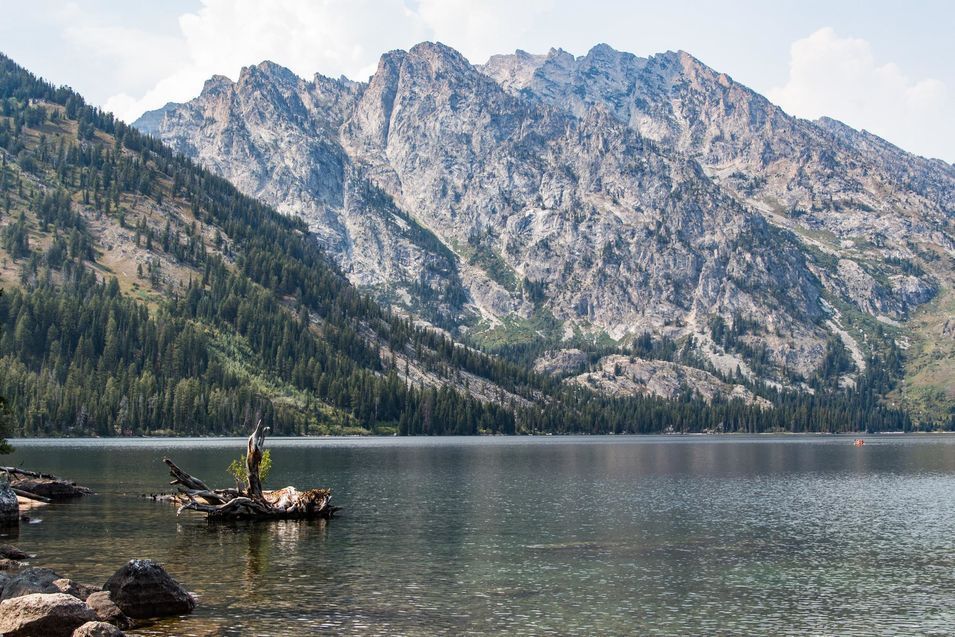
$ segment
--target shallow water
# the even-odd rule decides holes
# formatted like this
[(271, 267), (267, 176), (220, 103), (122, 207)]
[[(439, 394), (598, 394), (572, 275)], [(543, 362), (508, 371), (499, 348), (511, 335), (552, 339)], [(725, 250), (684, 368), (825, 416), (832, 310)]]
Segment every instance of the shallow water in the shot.
[(221, 487), (230, 484), (224, 467), (244, 449), (244, 440), (148, 440), (16, 441), (17, 452), (2, 461), (69, 477), (94, 488), (99, 495), (42, 509), (37, 524), (21, 525), (18, 545), (41, 556), (35, 561), (81, 581), (100, 584), (128, 558), (154, 558), (202, 600), (194, 615), (149, 626), (135, 634), (180, 635), (299, 635), (320, 632), (356, 634), (669, 635), (947, 635), (955, 633), (955, 436), (874, 436), (860, 449), (844, 437), (615, 437), (268, 440), (275, 467), (265, 486), (330, 486), (343, 514), (332, 521), (210, 525), (197, 513), (176, 517), (174, 507), (130, 496), (164, 489), (168, 479), (161, 457), (168, 455), (187, 471)]

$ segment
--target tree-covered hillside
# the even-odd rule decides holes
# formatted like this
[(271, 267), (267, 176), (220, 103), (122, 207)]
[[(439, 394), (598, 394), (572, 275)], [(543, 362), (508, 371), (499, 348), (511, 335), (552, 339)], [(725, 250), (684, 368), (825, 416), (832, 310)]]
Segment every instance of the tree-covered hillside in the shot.
[(881, 402), (883, 378), (867, 379), (856, 389), (834, 389), (808, 394), (782, 394), (756, 387), (776, 404), (775, 408), (689, 395), (670, 401), (652, 397), (613, 398), (457, 344), (445, 336), (385, 310), (351, 287), (321, 252), (301, 221), (276, 213), (159, 143), (87, 104), (71, 89), (53, 87), (0, 55), (0, 276), (6, 292), (0, 299), (0, 395), (6, 396), (15, 435), (200, 435), (244, 432), (257, 412), (280, 434), (367, 432), (414, 434), (556, 432), (732, 431), (898, 429), (910, 426), (906, 416)]

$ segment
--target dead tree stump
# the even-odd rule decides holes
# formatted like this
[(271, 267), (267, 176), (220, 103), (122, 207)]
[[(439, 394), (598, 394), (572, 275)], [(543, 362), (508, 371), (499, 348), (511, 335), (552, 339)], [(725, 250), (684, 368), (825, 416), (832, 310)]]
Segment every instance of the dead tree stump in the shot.
[(181, 505), (177, 511), (177, 516), (187, 510), (206, 512), (208, 518), (214, 520), (257, 519), (306, 519), (331, 518), (339, 508), (330, 505), (331, 489), (317, 488), (301, 491), (291, 486), (273, 491), (264, 491), (261, 484), (260, 467), (264, 451), (265, 437), (269, 429), (259, 421), (247, 444), (246, 464), (248, 471), (247, 489), (211, 489), (206, 483), (182, 470), (169, 457), (162, 460), (168, 466), (173, 479), (170, 484), (176, 485), (179, 493), (177, 500)]

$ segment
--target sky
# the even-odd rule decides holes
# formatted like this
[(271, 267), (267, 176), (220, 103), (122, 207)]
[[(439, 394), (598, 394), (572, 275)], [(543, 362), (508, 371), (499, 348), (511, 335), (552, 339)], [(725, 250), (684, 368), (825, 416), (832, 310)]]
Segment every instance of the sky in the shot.
[(307, 78), (317, 73), (366, 81), (384, 51), (407, 48), (423, 40), (441, 41), (461, 51), (473, 63), (484, 63), (491, 54), (523, 49), (536, 54), (557, 46), (580, 56), (599, 42), (643, 56), (667, 50), (683, 50), (770, 98), (791, 114), (812, 119), (826, 115), (881, 136), (911, 152), (955, 162), (955, 3), (950, 0), (801, 0), (643, 1), (581, 0), (109, 0), (0, 0), (0, 50), (23, 66), (57, 84), (68, 84), (92, 102), (131, 122), (144, 111), (195, 97), (213, 73), (236, 78), (241, 67), (270, 59)]

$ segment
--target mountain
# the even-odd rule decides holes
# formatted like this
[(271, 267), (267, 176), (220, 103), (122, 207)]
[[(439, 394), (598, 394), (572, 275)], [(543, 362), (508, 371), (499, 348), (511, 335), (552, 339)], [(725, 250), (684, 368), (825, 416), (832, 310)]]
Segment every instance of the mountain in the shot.
[[(529, 101), (566, 109), (581, 118), (597, 107), (650, 140), (697, 160), (712, 180), (742, 204), (760, 213), (772, 226), (793, 231), (824, 290), (825, 300), (842, 311), (833, 315), (830, 330), (838, 334), (850, 313), (897, 329), (894, 336), (907, 350), (906, 390), (897, 396), (925, 413), (947, 414), (955, 405), (955, 344), (946, 326), (955, 307), (953, 265), (955, 250), (955, 167), (944, 162), (914, 156), (873, 135), (828, 118), (813, 122), (791, 117), (763, 97), (684, 52), (668, 52), (644, 59), (600, 44), (579, 59), (558, 49), (537, 57), (522, 52), (494, 57), (480, 69), (510, 92)], [(871, 330), (849, 328), (850, 348), (865, 348)]]
[(320, 251), (302, 223), (240, 194), (233, 186), (85, 103), (75, 92), (46, 84), (0, 55), (0, 181), (3, 295), (0, 300), (0, 390), (7, 400), (17, 435), (135, 435), (161, 433), (197, 435), (243, 433), (258, 413), (280, 434), (363, 432), (440, 433), (515, 432), (519, 410), (537, 399), (560, 400), (553, 387), (516, 367), (459, 346), (437, 332), (416, 328), (409, 319), (391, 314), (354, 289)]
[(917, 158), (868, 133), (825, 119), (815, 123), (791, 117), (761, 96), (681, 51), (642, 58), (599, 45), (580, 58), (556, 49), (544, 55), (500, 55), (477, 67), (445, 45), (424, 42), (408, 50), (386, 53), (368, 84), (322, 77), (305, 80), (270, 62), (243, 69), (236, 81), (213, 77), (196, 99), (145, 116), (136, 125), (285, 213), (302, 218), (351, 282), (393, 307), (409, 312), (470, 342), (525, 362), (573, 348), (613, 355), (647, 334), (679, 343), (692, 367), (789, 391), (810, 391), (835, 355), (849, 357), (838, 382), (846, 387), (863, 381), (868, 368), (906, 351), (889, 399), (902, 401), (926, 420), (947, 419), (955, 405), (955, 344), (943, 321), (955, 307), (955, 168), (941, 161)]
[[(544, 373), (452, 340), (447, 334), (380, 305), (347, 281), (302, 221), (262, 204), (158, 141), (89, 106), (72, 89), (53, 87), (0, 55), (0, 281), (0, 394), (6, 399), (17, 436), (215, 435), (244, 433), (253, 419), (261, 415), (278, 434), (365, 433), (437, 434), (704, 431), (829, 431), (903, 429), (912, 426), (906, 414), (878, 400), (877, 393), (890, 376), (866, 376), (865, 389), (829, 391), (846, 356), (834, 349), (829, 374), (813, 380), (819, 393), (783, 391), (704, 369), (690, 347), (645, 332), (624, 349), (613, 345), (613, 366), (597, 350), (555, 357), (555, 373)], [(372, 171), (372, 166), (355, 167), (355, 183), (381, 220), (385, 218), (437, 254), (442, 244), (356, 169)], [(608, 394), (602, 385), (625, 367), (631, 382)], [(744, 216), (755, 234), (763, 230), (758, 220), (733, 207), (732, 214)], [(719, 329), (721, 343), (738, 336), (732, 329)], [(368, 131), (355, 128), (355, 140)]]

